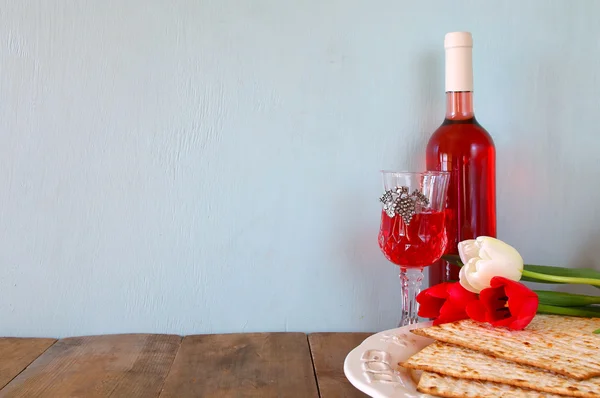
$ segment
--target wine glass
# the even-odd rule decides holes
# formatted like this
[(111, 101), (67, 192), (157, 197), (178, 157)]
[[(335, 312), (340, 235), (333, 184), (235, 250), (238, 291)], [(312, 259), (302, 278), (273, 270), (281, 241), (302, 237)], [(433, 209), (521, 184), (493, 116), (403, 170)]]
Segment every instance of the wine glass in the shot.
[(402, 311), (399, 327), (418, 322), (418, 305), (416, 297), (420, 291), (423, 274), (423, 268), (439, 260), (444, 253), (448, 243), (445, 225), (445, 214), (444, 210), (450, 173), (434, 171), (414, 172), (387, 171), (382, 171), (384, 192), (380, 199), (382, 206), (380, 229), (378, 239), (380, 248), (387, 259), (400, 267), (400, 272), (402, 303)]

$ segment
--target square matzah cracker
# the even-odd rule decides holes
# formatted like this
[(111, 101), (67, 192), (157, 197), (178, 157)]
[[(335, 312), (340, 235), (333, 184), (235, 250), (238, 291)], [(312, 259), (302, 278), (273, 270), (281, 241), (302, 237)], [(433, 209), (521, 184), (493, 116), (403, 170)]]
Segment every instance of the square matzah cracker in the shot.
[(577, 380), (529, 366), (497, 358), (472, 350), (443, 343), (437, 342), (430, 345), (411, 357), (400, 365), (406, 368), (415, 369), (461, 378), (494, 382), (511, 385), (534, 390), (559, 394), (569, 396), (589, 398), (600, 397), (600, 377), (594, 377), (587, 380)]
[(549, 315), (537, 315), (524, 331), (516, 331), (501, 327), (494, 327), (486, 323), (481, 323), (468, 319), (456, 322), (412, 330), (413, 333), (447, 343), (460, 346), (508, 360), (554, 372), (580, 380), (600, 375), (600, 336), (592, 333), (594, 327), (600, 324), (599, 318), (587, 319)]
[(506, 398), (564, 398), (564, 396), (534, 391), (508, 385), (490, 382), (475, 381), (455, 378), (448, 376), (439, 375), (434, 373), (424, 372), (417, 387), (418, 391), (424, 393), (442, 397), (459, 398), (478, 398), (483, 397)]

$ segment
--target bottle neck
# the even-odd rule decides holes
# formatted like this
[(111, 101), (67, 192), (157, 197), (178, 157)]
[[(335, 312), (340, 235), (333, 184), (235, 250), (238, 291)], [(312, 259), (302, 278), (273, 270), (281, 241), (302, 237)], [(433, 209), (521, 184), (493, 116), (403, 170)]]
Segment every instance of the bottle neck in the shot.
[(463, 120), (468, 120), (474, 118), (473, 103), (473, 73), (472, 50), (472, 39), (470, 33), (464, 33), (457, 32), (446, 35), (445, 44), (445, 88), (447, 105), (446, 110), (446, 119), (458, 121)]
[(466, 120), (474, 118), (473, 101), (473, 91), (450, 91), (446, 93), (446, 120)]

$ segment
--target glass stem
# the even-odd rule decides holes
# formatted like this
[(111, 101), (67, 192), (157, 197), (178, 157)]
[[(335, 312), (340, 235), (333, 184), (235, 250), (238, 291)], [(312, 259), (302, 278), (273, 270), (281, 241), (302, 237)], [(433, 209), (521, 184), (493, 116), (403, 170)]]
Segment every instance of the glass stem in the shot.
[(400, 274), (402, 301), (402, 312), (400, 321), (398, 327), (400, 327), (420, 322), (419, 321), (418, 316), (418, 305), (416, 298), (420, 291), (423, 278), (422, 268), (413, 268), (409, 269), (405, 268), (401, 268)]

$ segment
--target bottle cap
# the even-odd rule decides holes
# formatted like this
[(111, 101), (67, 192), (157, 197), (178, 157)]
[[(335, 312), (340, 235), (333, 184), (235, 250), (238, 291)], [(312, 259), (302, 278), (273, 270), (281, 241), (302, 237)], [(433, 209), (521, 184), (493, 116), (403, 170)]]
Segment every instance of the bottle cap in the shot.
[(444, 43), (446, 58), (445, 76), (446, 84), (446, 92), (469, 92), (473, 91), (473, 81), (472, 52), (473, 42), (471, 33), (467, 32), (450, 32), (445, 35)]
[(444, 45), (445, 49), (464, 47), (473, 48), (473, 43), (472, 36), (470, 32), (450, 32), (445, 35)]

